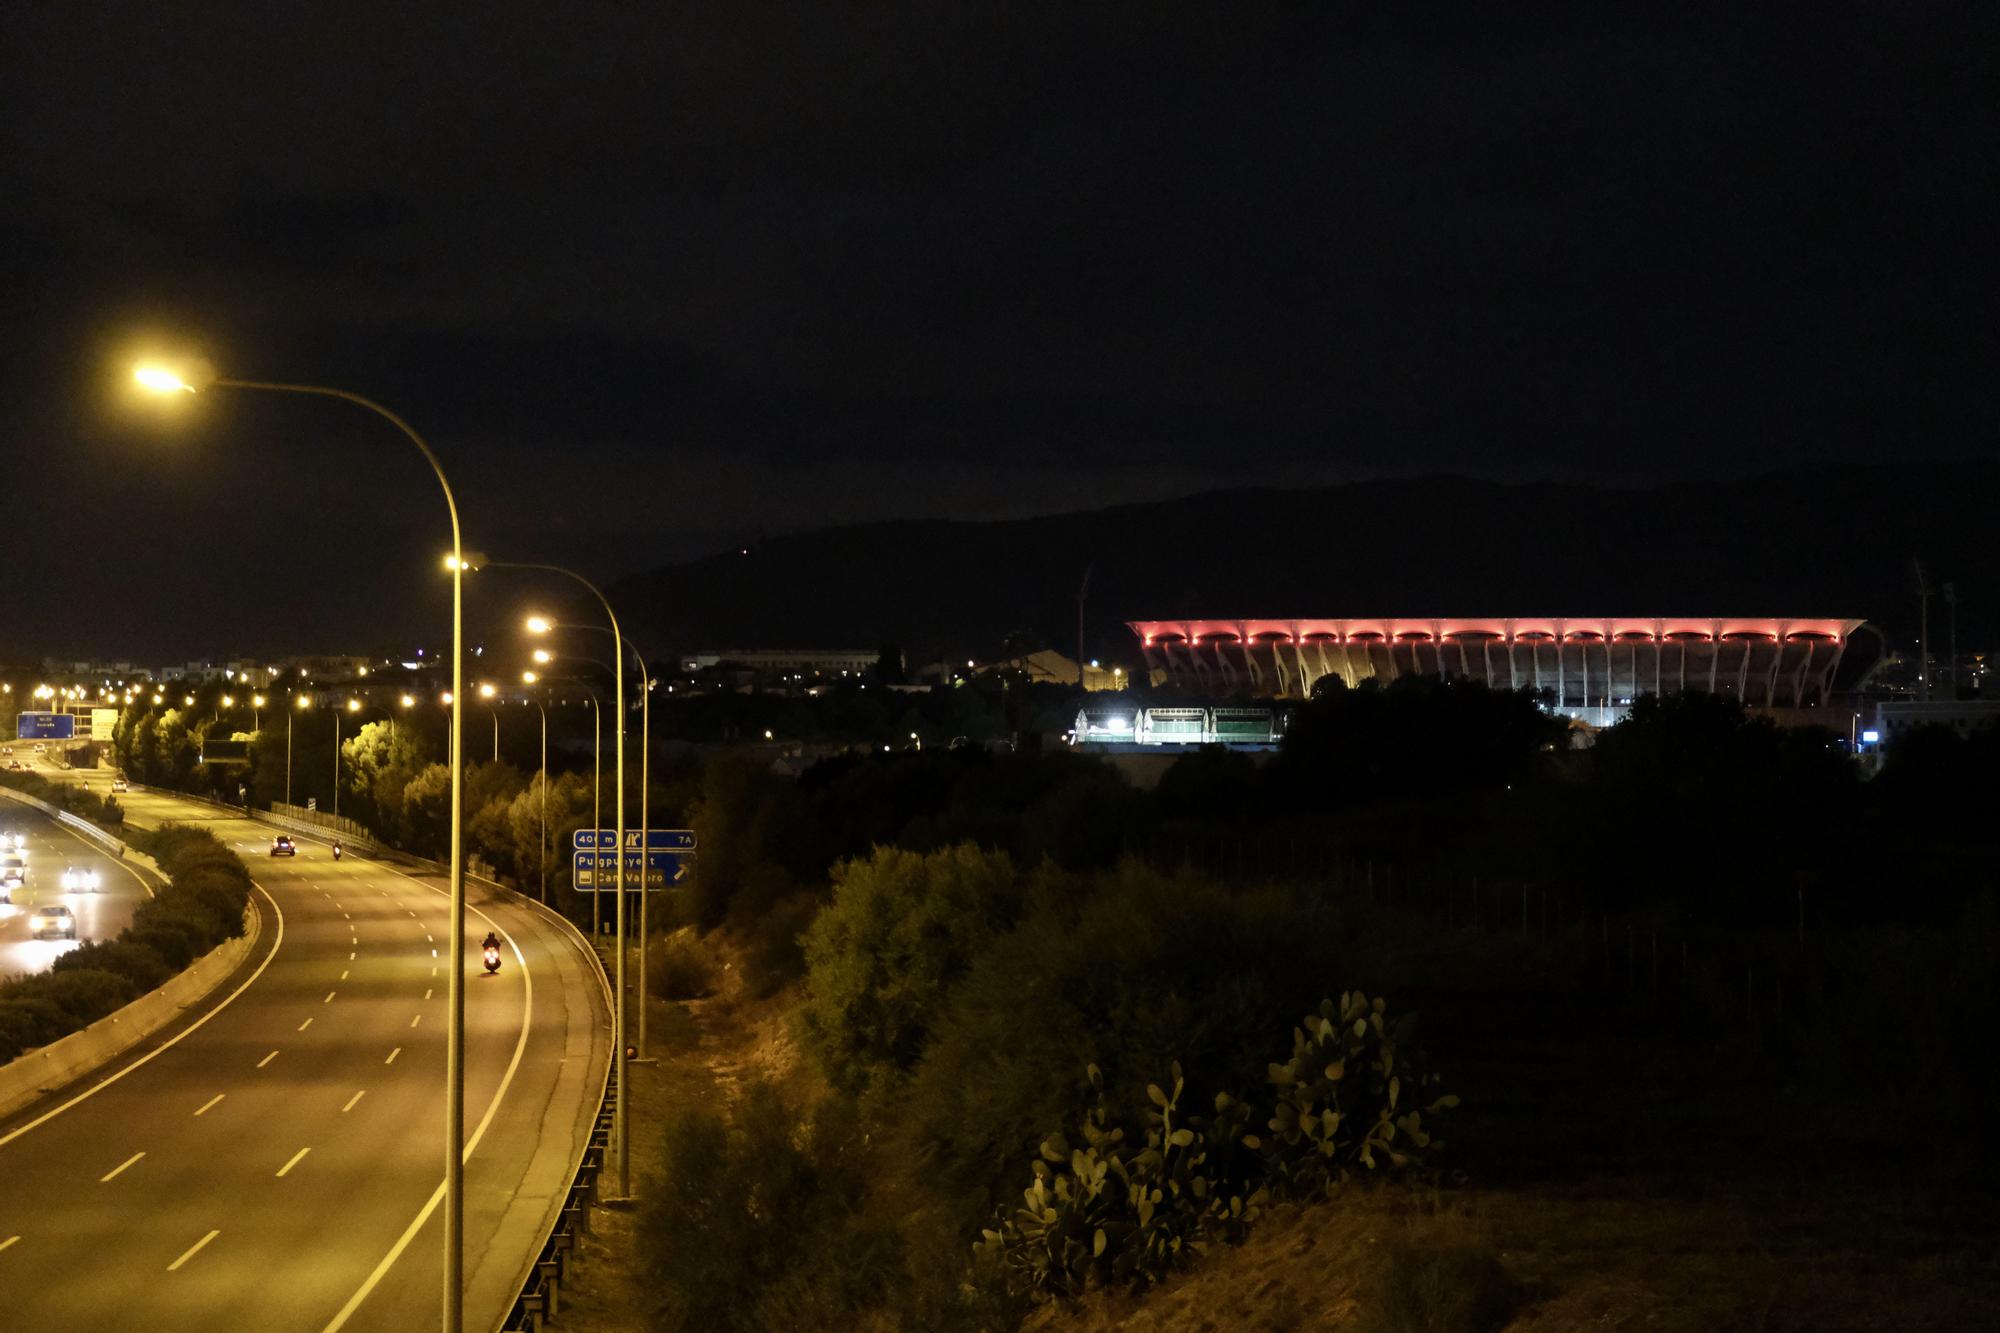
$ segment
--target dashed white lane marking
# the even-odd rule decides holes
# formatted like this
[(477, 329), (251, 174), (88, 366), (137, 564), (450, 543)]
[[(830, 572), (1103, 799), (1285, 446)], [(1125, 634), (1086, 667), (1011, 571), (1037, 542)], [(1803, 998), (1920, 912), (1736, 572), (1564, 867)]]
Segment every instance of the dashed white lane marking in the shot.
[(272, 1050), (264, 1059), (260, 1061), (256, 1067), (260, 1069), (264, 1067), (280, 1053), (276, 1050)]
[(396, 1058), (400, 1053), (401, 1047), (394, 1048), (385, 1060), (385, 1064), (392, 1064)]
[(354, 935), (356, 936), (351, 936), (351, 943), (358, 946), (358, 935)]
[(438, 968), (434, 966), (431, 970), (431, 975), (435, 977), (438, 973)]
[(356, 1092), (341, 1109), (343, 1114), (353, 1108), (356, 1103), (365, 1095), (365, 1090), (361, 1090)]
[(220, 1234), (219, 1229), (209, 1231), (202, 1239), (198, 1241), (167, 1267), (167, 1271), (172, 1272), (177, 1270), (213, 1240)]
[(434, 935), (428, 932), (426, 934), (427, 941), (434, 943)]
[(343, 981), (349, 978), (349, 970), (343, 970), (340, 979)]
[(420, 1022), (422, 1015), (418, 1013), (418, 1015), (413, 1016), (410, 1027), (415, 1028)]
[(297, 1030), (301, 1032), (305, 1031), (310, 1025), (313, 1019), (309, 1017), (300, 1024)]
[(147, 1154), (142, 1151), (135, 1154), (120, 1165), (100, 1178), (100, 1183), (107, 1183), (122, 1173), (143, 1158)]
[(227, 1094), (217, 1094), (192, 1114), (198, 1117), (224, 1099)]
[(342, 915), (344, 919), (351, 919), (351, 915), (343, 911)]
[(333, 998), (335, 997), (336, 991), (329, 991), (323, 1001), (323, 1003), (330, 1003)]
[(282, 1178), (310, 1152), (310, 1147), (300, 1149), (283, 1167), (276, 1172), (276, 1176)]
[(350, 951), (350, 961), (354, 960), (356, 956), (355, 952)]
[(0, 1239), (0, 1251), (4, 1251), (18, 1242), (21, 1238), (18, 1234), (4, 1239)]
[(431, 999), (433, 994), (433, 988), (427, 988), (425, 995), (425, 1000)]
[(411, 917), (415, 918), (418, 914), (413, 910), (409, 910), (408, 913)]
[(438, 957), (438, 951), (434, 948), (430, 951), (433, 957)]

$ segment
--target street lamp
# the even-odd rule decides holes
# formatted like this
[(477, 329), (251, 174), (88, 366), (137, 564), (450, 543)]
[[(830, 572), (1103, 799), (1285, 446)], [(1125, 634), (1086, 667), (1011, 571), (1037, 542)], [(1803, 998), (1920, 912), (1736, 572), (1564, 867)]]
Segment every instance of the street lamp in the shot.
[(497, 687), (489, 682), (479, 685), (479, 695), (486, 703), (493, 725), (493, 747), (492, 760), (496, 765), (499, 761), (499, 727), (497, 710), (491, 702), (497, 694)]
[[(459, 1333), (463, 1319), (464, 998), (464, 905), (462, 725), (453, 725), (450, 759), (451, 791), (449, 874), (452, 912), (450, 938), (452, 964), (448, 979), (445, 1222), (442, 1320), (446, 1333)], [(156, 393), (176, 395), (213, 387), (337, 398), (371, 411), (398, 429), (420, 451), (440, 485), (451, 522), (453, 564), (452, 690), (455, 698), (462, 697), (463, 627), (462, 529), (454, 494), (436, 453), (412, 427), (389, 409), (359, 394), (321, 386), (222, 378), (204, 361), (178, 369), (155, 365), (136, 367), (134, 377), (140, 386)], [(458, 704), (453, 703), (454, 723), (459, 723)]]
[[(626, 809), (624, 795), (625, 759), (624, 743), (623, 640), (616, 616), (608, 600), (594, 583), (569, 569), (551, 565), (489, 561), (480, 556), (468, 557), (461, 550), (454, 555), (455, 566), (462, 574), (468, 566), (515, 569), (557, 573), (576, 582), (588, 590), (604, 610), (614, 642), (614, 693), (618, 702), (618, 724), (615, 736), (615, 820), (617, 901), (615, 915), (616, 949), (614, 1018), (617, 1101), (614, 1108), (613, 1139), (619, 1166), (620, 1197), (631, 1199), (631, 1184), (628, 1136), (629, 1082), (627, 1076), (626, 1037), (625, 825)], [(526, 623), (530, 633), (546, 633), (553, 627), (545, 617), (531, 616)]]
[[(538, 858), (540, 875), (540, 899), (546, 905), (548, 900), (547, 887), (548, 848), (547, 829), (548, 787), (548, 723), (546, 709), (541, 699), (530, 699), (540, 711), (541, 731), (540, 809), (540, 838)], [(534, 671), (523, 671), (523, 682), (532, 685), (539, 679)]]
[(266, 701), (265, 696), (261, 694), (254, 694), (250, 697), (253, 710), (253, 732), (261, 735), (261, 710)]
[[(615, 648), (629, 647), (640, 676), (641, 700), (641, 876), (639, 956), (642, 998), (649, 940), (649, 903), (644, 852), (649, 851), (650, 789), (650, 697), (654, 683), (650, 677), (645, 654), (627, 639), (615, 640)], [(605, 627), (553, 622), (543, 616), (529, 617), (528, 626), (531, 632), (538, 633), (570, 629), (606, 633)], [(639, 1013), (637, 1050), (641, 1059), (647, 1058), (647, 1015), (642, 999)]]
[(285, 802), (288, 807), (292, 805), (292, 761), (293, 719), (296, 712), (311, 707), (311, 695), (297, 695), (294, 700), (294, 709), (287, 716), (286, 783), (286, 795)]

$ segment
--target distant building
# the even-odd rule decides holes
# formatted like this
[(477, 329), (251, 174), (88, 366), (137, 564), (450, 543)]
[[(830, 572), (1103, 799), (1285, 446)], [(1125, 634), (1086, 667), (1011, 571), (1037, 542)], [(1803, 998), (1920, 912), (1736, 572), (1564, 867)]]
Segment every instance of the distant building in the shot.
[(689, 674), (722, 666), (734, 666), (762, 672), (794, 672), (837, 676), (843, 673), (857, 675), (875, 668), (880, 654), (873, 650), (850, 649), (840, 650), (812, 649), (724, 649), (719, 651), (684, 654), (680, 660), (681, 669)]
[[(1032, 683), (1047, 683), (1074, 687), (1079, 682), (1078, 662), (1054, 650), (1043, 650), (979, 665), (975, 670), (979, 674), (998, 672), (1016, 672)], [(1122, 690), (1129, 684), (1124, 668), (1104, 666), (1093, 660), (1083, 669), (1083, 684), (1086, 691)]]
[(1557, 712), (1598, 726), (1617, 721), (1640, 694), (1714, 693), (1758, 707), (1792, 709), (1824, 707), (1849, 640), (1865, 622), (1836, 618), (1511, 617), (1488, 618), (1180, 620), (1131, 622), (1153, 680), (1215, 697), (1309, 698), (1318, 681), (1332, 676), (1348, 686), (1409, 676), (1479, 680), (1496, 688), (1544, 691)]
[(1948, 728), (1964, 738), (1974, 733), (2000, 728), (2000, 701), (1982, 700), (1933, 700), (1929, 701), (1885, 701), (1875, 705), (1875, 728), (1882, 743), (1891, 745), (1899, 735), (1922, 727), (1935, 726)]

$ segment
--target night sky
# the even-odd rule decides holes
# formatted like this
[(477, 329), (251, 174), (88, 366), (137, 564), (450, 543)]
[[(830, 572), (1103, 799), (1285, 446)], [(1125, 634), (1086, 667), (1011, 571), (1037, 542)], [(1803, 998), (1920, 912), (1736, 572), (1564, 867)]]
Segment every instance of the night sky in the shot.
[(0, 658), (376, 648), (442, 606), (429, 561), (443, 539), (435, 489), (409, 447), (341, 404), (213, 395), (162, 418), (128, 403), (121, 380), (136, 348), (199, 350), (234, 375), (331, 383), (380, 397), (432, 436), (458, 480), (473, 542), (507, 558), (561, 557), (609, 577), (762, 535), (885, 516), (1022, 516), (1227, 487), (1427, 473), (1639, 483), (1828, 461), (1994, 453), (2000, 6), (1907, 4), (1709, 5), (802, 6), (723, 1), (672, 5), (33, 5), (9, 9), (0, 64), (0, 530), (5, 532)]

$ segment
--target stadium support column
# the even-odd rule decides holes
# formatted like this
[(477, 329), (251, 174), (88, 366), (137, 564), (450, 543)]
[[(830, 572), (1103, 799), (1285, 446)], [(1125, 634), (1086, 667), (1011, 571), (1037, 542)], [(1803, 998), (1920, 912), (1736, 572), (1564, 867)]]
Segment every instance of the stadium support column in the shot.
[(1711, 655), (1707, 692), (1713, 696), (1716, 691), (1722, 644), (1722, 621), (1712, 621), (1712, 629), (1710, 637)]

